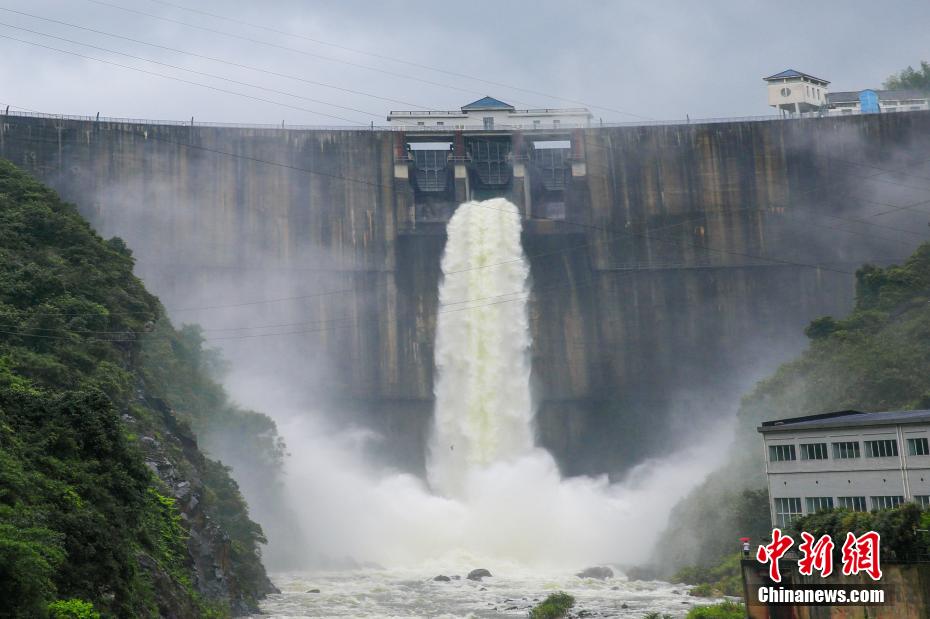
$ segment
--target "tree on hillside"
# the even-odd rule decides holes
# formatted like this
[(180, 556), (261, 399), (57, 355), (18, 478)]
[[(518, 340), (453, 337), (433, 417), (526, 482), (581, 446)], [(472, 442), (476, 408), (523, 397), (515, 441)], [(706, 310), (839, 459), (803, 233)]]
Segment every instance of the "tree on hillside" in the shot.
[(890, 76), (884, 83), (885, 89), (913, 89), (925, 92), (930, 92), (930, 62), (926, 61), (921, 61), (919, 69), (915, 69), (911, 66), (897, 73)]

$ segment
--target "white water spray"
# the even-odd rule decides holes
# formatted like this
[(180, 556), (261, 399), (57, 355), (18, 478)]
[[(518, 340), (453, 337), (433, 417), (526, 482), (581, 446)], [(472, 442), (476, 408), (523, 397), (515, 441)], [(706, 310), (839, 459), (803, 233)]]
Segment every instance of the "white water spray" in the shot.
[(477, 468), (527, 455), (533, 448), (532, 407), (530, 397), (530, 370), (528, 356), (530, 341), (526, 304), (529, 269), (522, 250), (520, 213), (513, 204), (503, 199), (493, 199), (482, 203), (472, 202), (461, 205), (447, 225), (448, 239), (442, 260), (443, 281), (440, 287), (435, 352), (437, 374), (434, 436), (430, 447), (429, 474), (432, 487), (445, 495), (461, 497), (468, 472)]
[[(294, 454), (288, 461), (289, 495), (295, 499), (294, 510), (303, 515), (310, 554), (373, 561), (393, 569), (412, 569), (425, 573), (484, 566), (496, 573), (558, 573), (604, 562), (631, 563), (645, 561), (673, 506), (722, 460), (729, 437), (718, 428), (709, 428), (692, 446), (637, 466), (622, 483), (610, 484), (606, 476), (563, 478), (552, 455), (533, 444), (533, 411), (529, 386), (528, 267), (520, 243), (520, 217), (515, 206), (504, 200), (462, 204), (448, 225), (448, 240), (443, 259), (435, 359), (437, 370), (435, 425), (428, 462), (429, 487), (415, 476), (387, 473), (369, 465), (363, 456), (373, 435), (334, 431), (317, 422), (321, 415), (298, 410), (281, 427)], [(253, 390), (257, 393), (275, 392), (271, 388)]]

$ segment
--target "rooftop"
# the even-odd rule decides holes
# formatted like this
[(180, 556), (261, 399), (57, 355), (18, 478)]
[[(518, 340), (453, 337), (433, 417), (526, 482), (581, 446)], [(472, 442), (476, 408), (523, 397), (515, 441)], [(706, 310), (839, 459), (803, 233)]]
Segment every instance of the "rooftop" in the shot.
[(486, 96), (482, 98), (465, 105), (461, 109), (462, 111), (475, 110), (514, 110), (514, 106), (511, 105), (489, 96)]
[(851, 427), (893, 425), (917, 423), (930, 423), (930, 410), (893, 411), (885, 412), (866, 412), (851, 410), (839, 411), (763, 422), (757, 429), (761, 433), (794, 430), (844, 428)]
[(764, 78), (764, 81), (768, 81), (793, 78), (805, 78), (822, 83), (825, 85), (830, 83), (829, 81), (792, 69), (786, 69), (786, 70), (771, 76)]
[[(902, 89), (898, 90), (873, 90), (878, 96), (880, 100), (898, 100), (921, 99), (927, 99), (929, 95), (916, 90), (908, 89)], [(845, 103), (854, 102), (858, 103), (861, 91), (840, 91), (827, 93), (827, 100), (829, 104)]]

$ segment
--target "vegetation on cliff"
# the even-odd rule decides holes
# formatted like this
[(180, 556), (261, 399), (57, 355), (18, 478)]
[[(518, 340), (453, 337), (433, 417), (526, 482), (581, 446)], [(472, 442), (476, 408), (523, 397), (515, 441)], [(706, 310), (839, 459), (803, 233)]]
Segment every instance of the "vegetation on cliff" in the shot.
[(746, 535), (758, 540), (770, 530), (762, 460), (756, 428), (761, 421), (805, 414), (848, 409), (872, 411), (930, 408), (930, 244), (923, 244), (903, 265), (880, 268), (867, 265), (858, 270), (854, 310), (845, 318), (824, 317), (813, 321), (806, 330), (811, 345), (799, 358), (780, 367), (772, 376), (758, 384), (740, 403), (738, 435), (728, 465), (715, 473), (675, 509), (667, 532), (658, 551), (662, 560), (676, 569), (686, 565), (709, 568), (737, 549), (737, 538)]
[(249, 519), (245, 503), (225, 467), (202, 456), (191, 429), (246, 425), (253, 440), (244, 444), (272, 469), (280, 463), (281, 447), (269, 418), (233, 407), (209, 376), (210, 354), (204, 351), (199, 333), (191, 328), (174, 330), (159, 303), (132, 274), (132, 254), (120, 239), (102, 240), (72, 207), (4, 160), (0, 162), (0, 593), (2, 617), (117, 616), (220, 616), (249, 610), (271, 587), (260, 561), (261, 528)]

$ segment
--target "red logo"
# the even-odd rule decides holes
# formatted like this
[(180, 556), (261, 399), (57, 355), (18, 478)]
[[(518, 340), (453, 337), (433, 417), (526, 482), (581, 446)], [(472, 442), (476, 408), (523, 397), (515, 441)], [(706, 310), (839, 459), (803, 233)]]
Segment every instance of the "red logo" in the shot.
[(882, 576), (880, 565), (879, 552), (880, 536), (877, 532), (871, 531), (857, 537), (851, 532), (847, 532), (847, 537), (842, 549), (842, 556), (843, 564), (842, 571), (844, 575), (851, 575), (865, 572), (874, 580), (879, 580)]
[(799, 574), (811, 576), (814, 569), (820, 572), (821, 577), (826, 577), (833, 573), (833, 550), (835, 545), (830, 536), (825, 534), (815, 542), (814, 536), (806, 532), (802, 532), (801, 535), (804, 541), (798, 547), (804, 556), (799, 560)]
[[(879, 581), (882, 576), (879, 557), (880, 535), (873, 530), (857, 537), (852, 531), (847, 533), (846, 540), (842, 547), (842, 574), (848, 576), (865, 572), (872, 580)], [(808, 532), (801, 532), (802, 541), (798, 548), (803, 555), (798, 562), (800, 574), (810, 576), (817, 570), (822, 577), (830, 576), (834, 569), (834, 560), (833, 553), (835, 545), (830, 536), (825, 534), (818, 539)], [(792, 537), (783, 533), (775, 527), (772, 531), (772, 543), (758, 546), (756, 557), (761, 564), (769, 563), (769, 577), (776, 583), (781, 582), (781, 575), (777, 561), (795, 544)]]
[(774, 528), (772, 534), (772, 542), (767, 545), (758, 547), (757, 554), (757, 560), (761, 563), (770, 563), (769, 570), (770, 579), (776, 582), (781, 582), (781, 576), (778, 565), (778, 559), (782, 557), (793, 545), (794, 541), (790, 536), (782, 534), (780, 529)]

